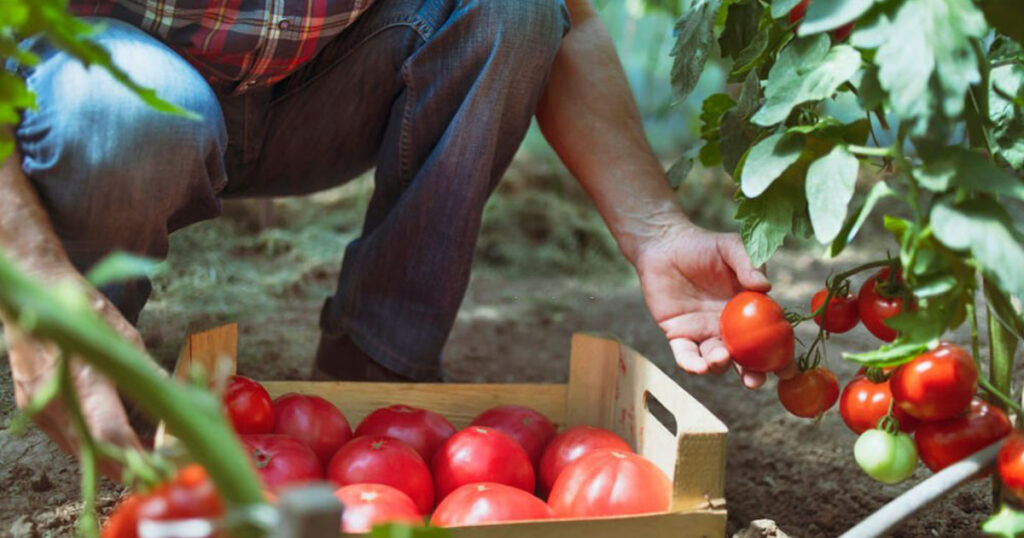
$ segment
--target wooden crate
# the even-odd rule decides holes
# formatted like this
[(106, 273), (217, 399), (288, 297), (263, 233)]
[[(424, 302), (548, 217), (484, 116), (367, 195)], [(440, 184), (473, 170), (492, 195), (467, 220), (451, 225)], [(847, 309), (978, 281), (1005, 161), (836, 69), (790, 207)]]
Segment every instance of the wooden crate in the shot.
[[(720, 537), (725, 535), (726, 520), (724, 484), (727, 427), (648, 359), (613, 339), (577, 333), (572, 339), (569, 384), (409, 384), (297, 381), (261, 381), (274, 398), (288, 392), (318, 395), (340, 407), (354, 428), (369, 412), (383, 406), (399, 403), (431, 409), (446, 416), (458, 429), (466, 426), (481, 411), (500, 404), (526, 405), (542, 412), (560, 427), (584, 424), (610, 429), (627, 440), (637, 452), (657, 464), (673, 481), (673, 504), (667, 512), (649, 515), (585, 520), (541, 521), (452, 529), (453, 538), (557, 537), (582, 536), (589, 538), (637, 538), (651, 536), (694, 537)], [(175, 371), (180, 377), (192, 363), (201, 363), (208, 371), (233, 372), (237, 351), (237, 326), (231, 325), (190, 336)], [(652, 397), (661, 403), (674, 420), (677, 431), (673, 432), (650, 412), (647, 404)], [(159, 431), (157, 443), (165, 444), (164, 433)]]

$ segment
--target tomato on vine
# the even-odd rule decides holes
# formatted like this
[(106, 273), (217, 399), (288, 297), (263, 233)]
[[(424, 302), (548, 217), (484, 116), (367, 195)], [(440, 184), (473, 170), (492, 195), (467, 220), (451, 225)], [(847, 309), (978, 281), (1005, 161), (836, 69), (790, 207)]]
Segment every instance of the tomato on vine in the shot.
[[(822, 314), (814, 317), (815, 322), (829, 332), (834, 333), (844, 333), (854, 329), (860, 320), (858, 309), (858, 300), (848, 292), (842, 295), (833, 296)], [(816, 293), (811, 300), (811, 313), (817, 312), (824, 303), (828, 295), (828, 289), (824, 288)]]
[(918, 463), (918, 454), (913, 440), (908, 434), (899, 431), (891, 432), (884, 429), (870, 429), (860, 434), (854, 446), (854, 455), (856, 461), (863, 471), (875, 480), (888, 484), (894, 484), (904, 481), (912, 475)]
[(945, 420), (925, 422), (920, 425), (915, 433), (916, 444), (922, 460), (931, 470), (936, 472), (978, 451), (1007, 436), (1011, 431), (1011, 424), (1005, 413), (1001, 410), (979, 399), (974, 399), (966, 414)]
[[(892, 401), (892, 396), (889, 379), (875, 383), (867, 375), (858, 375), (851, 380), (843, 390), (839, 400), (840, 414), (848, 428), (855, 433), (860, 434), (877, 426), (879, 422), (889, 411)], [(908, 414), (899, 407), (893, 406), (893, 413), (901, 431), (911, 433), (918, 426), (918, 420)]]
[(766, 294), (749, 291), (745, 291), (738, 294), (727, 303), (720, 316), (720, 331), (722, 340), (734, 361), (749, 371), (758, 372), (772, 372), (781, 370), (793, 360), (795, 345), (794, 331), (781, 307)]
[(970, 405), (978, 387), (979, 374), (976, 364), (968, 352), (961, 347), (948, 343), (942, 343), (936, 349), (923, 353), (894, 371), (890, 379), (892, 393), (897, 406), (910, 415), (921, 420), (933, 421), (951, 418), (960, 414)]
[(1020, 501), (1024, 501), (1024, 436), (1019, 430), (1015, 430), (1005, 442), (998, 455), (997, 463), (999, 475), (1005, 492)]
[(888, 342), (892, 342), (898, 334), (896, 330), (886, 325), (884, 321), (902, 312), (904, 305), (904, 299), (897, 294), (900, 283), (898, 274), (895, 279), (890, 278), (891, 270), (887, 266), (863, 283), (858, 296), (858, 312), (861, 320), (866, 328), (879, 339)]
[(778, 381), (778, 397), (783, 406), (792, 414), (799, 417), (812, 418), (819, 416), (835, 404), (839, 396), (839, 383), (834, 373), (826, 368), (818, 366), (800, 373), (793, 377)]

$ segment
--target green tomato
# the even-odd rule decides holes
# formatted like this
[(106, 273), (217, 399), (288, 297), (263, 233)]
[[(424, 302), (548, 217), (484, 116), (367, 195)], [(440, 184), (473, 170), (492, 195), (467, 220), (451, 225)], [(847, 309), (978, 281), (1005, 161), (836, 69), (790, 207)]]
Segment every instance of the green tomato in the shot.
[(876, 480), (888, 484), (893, 484), (901, 482), (912, 475), (918, 462), (918, 456), (914, 441), (909, 435), (901, 432), (893, 434), (877, 429), (871, 429), (862, 433), (857, 440), (854, 447), (854, 456), (856, 461), (865, 473)]

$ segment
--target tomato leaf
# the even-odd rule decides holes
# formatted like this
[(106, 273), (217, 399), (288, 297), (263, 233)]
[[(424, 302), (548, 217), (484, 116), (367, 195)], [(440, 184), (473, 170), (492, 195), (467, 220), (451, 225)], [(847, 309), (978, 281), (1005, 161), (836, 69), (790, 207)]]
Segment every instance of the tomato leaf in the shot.
[(970, 252), (986, 270), (990, 272), (999, 286), (1017, 297), (1024, 297), (1024, 271), (1019, 270), (1024, 266), (1024, 242), (1019, 231), (1015, 229), (1012, 219), (1002, 206), (993, 200), (971, 199), (955, 206), (948, 197), (937, 201), (932, 208), (930, 218), (935, 237), (950, 249)]
[(978, 153), (962, 147), (943, 147), (937, 148), (920, 149), (925, 163), (916, 170), (919, 183), (927, 189), (938, 192), (945, 191), (952, 187), (960, 187), (982, 192), (987, 192), (997, 195), (1003, 195), (1024, 200), (1024, 182), (1000, 169), (990, 160)]
[(853, 194), (860, 162), (842, 146), (836, 146), (830, 153), (813, 162), (808, 169), (806, 179), (806, 192), (810, 218), (816, 239), (823, 244), (831, 242), (841, 231), (847, 212), (848, 206)]
[(938, 344), (938, 341), (924, 343), (920, 342), (903, 343), (883, 346), (879, 349), (861, 353), (843, 353), (843, 358), (855, 362), (868, 366), (881, 367), (899, 366), (911, 360), (931, 347)]
[(714, 25), (722, 0), (702, 0), (687, 15), (680, 18), (675, 27), (676, 42), (671, 55), (675, 58), (671, 73), (671, 83), (676, 92), (677, 99), (682, 100), (691, 93), (696, 86), (714, 43)]
[(981, 527), (984, 532), (988, 534), (1004, 538), (1014, 538), (1024, 532), (1024, 512), (1017, 511), (1009, 506), (1004, 504), (998, 512), (990, 517), (983, 523)]
[(771, 16), (774, 18), (779, 18), (786, 15), (797, 5), (802, 1), (800, 0), (772, 0), (771, 5)]
[(159, 267), (160, 261), (123, 252), (115, 252), (102, 259), (88, 271), (86, 278), (93, 286), (97, 288), (117, 283), (153, 276)]
[(830, 256), (834, 257), (840, 253), (854, 238), (878, 202), (885, 197), (891, 196), (895, 193), (884, 181), (880, 181), (874, 185), (857, 211), (849, 217), (832, 244), (830, 251)]
[(740, 234), (749, 255), (754, 266), (759, 266), (766, 262), (782, 244), (793, 227), (795, 208), (791, 197), (782, 189), (772, 188), (757, 198), (741, 200), (735, 217), (740, 223)]
[(802, 103), (824, 99), (832, 95), (842, 83), (850, 79), (860, 66), (861, 56), (855, 49), (847, 45), (830, 46), (831, 41), (828, 35), (821, 34), (792, 41), (781, 51), (770, 71), (765, 88), (766, 102), (750, 121), (763, 126), (770, 126), (785, 120), (794, 107)]
[(804, 137), (798, 134), (778, 133), (765, 138), (752, 147), (747, 157), (740, 179), (743, 194), (750, 198), (757, 197), (770, 187), (774, 181), (799, 159), (804, 147)]
[(993, 68), (990, 72), (989, 113), (991, 124), (990, 131), (995, 146), (992, 150), (1012, 168), (1017, 169), (1024, 167), (1024, 65), (1012, 64)]
[(809, 4), (806, 14), (798, 30), (798, 36), (806, 36), (834, 29), (855, 20), (873, 6), (875, 0), (815, 0)]
[(692, 170), (694, 163), (694, 158), (689, 155), (684, 155), (674, 164), (670, 168), (667, 173), (667, 177), (669, 181), (670, 185), (673, 189), (678, 189), (679, 187)]
[(744, 2), (733, 3), (726, 8), (727, 14), (725, 26), (718, 40), (719, 47), (722, 55), (728, 57), (735, 58), (760, 34), (767, 36), (766, 32), (760, 32), (759, 25), (764, 9), (758, 2), (748, 1)]
[(757, 105), (760, 94), (760, 80), (752, 70), (747, 76), (741, 88), (740, 94), (735, 107), (724, 113), (721, 119), (719, 146), (723, 167), (732, 176), (736, 176), (740, 162), (758, 136), (758, 129), (749, 123), (748, 119), (753, 112)]

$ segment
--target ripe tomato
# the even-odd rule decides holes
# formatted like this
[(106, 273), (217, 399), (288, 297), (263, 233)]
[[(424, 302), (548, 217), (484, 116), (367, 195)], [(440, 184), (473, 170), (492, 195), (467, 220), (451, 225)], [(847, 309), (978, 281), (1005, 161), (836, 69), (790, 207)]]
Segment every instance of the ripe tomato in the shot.
[[(847, 426), (855, 433), (860, 434), (877, 426), (880, 419), (888, 413), (892, 398), (889, 380), (879, 383), (874, 383), (867, 376), (859, 375), (852, 379), (844, 389), (839, 399), (840, 413)], [(894, 407), (894, 415), (899, 423), (902, 432), (911, 432), (918, 426), (918, 420), (908, 414), (899, 407)]]
[(180, 469), (171, 481), (161, 485), (146, 494), (130, 496), (117, 507), (102, 530), (102, 538), (137, 538), (139, 534), (139, 527), (184, 519), (212, 519), (224, 515), (225, 509), (209, 476), (201, 466), (193, 464)]
[(224, 405), (236, 432), (240, 434), (262, 434), (271, 433), (274, 428), (274, 409), (273, 402), (268, 392), (260, 383), (243, 376), (233, 375), (228, 380), (223, 399)]
[(435, 454), (432, 465), (436, 493), (435, 497), (439, 502), (445, 499), (447, 495), (462, 485), (480, 482), (494, 482), (518, 488), (533, 493), (535, 485), (535, 475), (528, 456), (524, 449), (511, 437), (494, 429), (480, 426), (471, 426), (452, 436)]
[(791, 24), (796, 24), (800, 22), (803, 18), (805, 14), (810, 3), (810, 0), (802, 0), (801, 2), (792, 8), (788, 14), (788, 19)]
[[(852, 295), (848, 295), (844, 297), (834, 296), (828, 305), (823, 315), (815, 316), (814, 320), (821, 327), (824, 321), (824, 330), (833, 333), (844, 333), (853, 329), (859, 321), (857, 298)], [(817, 312), (828, 296), (828, 289), (822, 289), (814, 295), (811, 301), (811, 312)]]
[(393, 405), (375, 410), (363, 419), (356, 429), (354, 436), (385, 436), (397, 439), (407, 444), (418, 452), (426, 462), (430, 462), (435, 452), (456, 430), (445, 417), (432, 411), (403, 405)]
[(884, 320), (894, 316), (902, 312), (904, 304), (903, 298), (896, 296), (887, 297), (879, 293), (876, 285), (886, 282), (889, 278), (890, 268), (884, 268), (863, 283), (858, 298), (858, 313), (865, 327), (875, 336), (884, 341), (890, 342), (896, 339), (897, 331), (885, 324)]
[(410, 497), (396, 488), (381, 484), (360, 483), (344, 486), (336, 491), (335, 495), (344, 506), (341, 522), (341, 531), (345, 533), (358, 534), (370, 532), (374, 526), (391, 523), (398, 523), (413, 526), (422, 526), (423, 524), (418, 508)]
[(606, 449), (600, 449), (584, 456), (568, 466), (555, 482), (549, 498), (549, 504), (558, 517), (595, 517), (640, 514), (669, 510), (672, 498), (672, 482), (656, 465), (642, 457), (632, 453)]
[(491, 524), (516, 521), (550, 519), (554, 514), (550, 507), (540, 499), (520, 489), (498, 483), (484, 482), (463, 485), (452, 492), (439, 504), (430, 521), (430, 526), (441, 527), (453, 527)]
[(1024, 435), (1019, 431), (1014, 431), (1002, 446), (998, 455), (998, 469), (1004, 490), (1018, 500), (1024, 500)]
[(901, 432), (894, 434), (878, 429), (869, 429), (859, 436), (854, 446), (855, 459), (864, 472), (874, 479), (887, 484), (894, 484), (904, 481), (912, 475), (918, 462), (918, 456), (913, 439), (905, 433)]
[(138, 510), (143, 498), (137, 494), (131, 494), (120, 502), (116, 507), (104, 525), (101, 532), (101, 538), (138, 538)]
[(323, 465), (327, 465), (334, 453), (353, 437), (350, 425), (339, 409), (321, 397), (289, 393), (279, 397), (274, 401), (275, 413), (275, 423), (274, 433), (288, 435), (295, 438), (309, 446), (317, 456)]
[(932, 470), (936, 472), (978, 451), (1007, 436), (1011, 430), (1011, 424), (1003, 411), (979, 399), (974, 399), (965, 415), (939, 421), (921, 423), (914, 435), (922, 461)]
[(923, 353), (894, 372), (890, 378), (891, 390), (896, 403), (902, 410), (920, 420), (940, 420), (954, 417), (960, 414), (969, 406), (978, 388), (978, 369), (970, 354), (964, 349), (950, 343), (943, 343), (934, 350)]
[(542, 456), (539, 468), (540, 489), (544, 493), (548, 493), (558, 477), (567, 466), (587, 453), (600, 449), (611, 449), (623, 452), (633, 452), (624, 440), (609, 430), (583, 425), (569, 428), (556, 436), (547, 446)]
[(792, 327), (786, 319), (782, 308), (767, 295), (755, 292), (745, 291), (738, 294), (726, 304), (720, 319), (720, 329), (721, 337), (733, 360), (748, 370), (758, 372), (779, 371), (793, 360), (795, 341)]
[(416, 451), (407, 445), (393, 438), (378, 436), (356, 437), (339, 450), (331, 460), (327, 468), (327, 478), (339, 486), (361, 483), (371, 483), (382, 484), (394, 487), (408, 495), (414, 502), (421, 514), (429, 513), (433, 506), (434, 496), (434, 487), (429, 468)]
[(473, 420), (472, 425), (490, 427), (507, 434), (518, 442), (526, 451), (534, 467), (538, 466), (544, 449), (556, 433), (556, 428), (544, 415), (528, 407), (512, 405), (503, 405), (485, 411)]
[(324, 478), (323, 467), (316, 455), (310, 448), (301, 442), (288, 436), (273, 434), (244, 435), (241, 440), (249, 451), (257, 471), (266, 486), (275, 493), (285, 486), (318, 481)]
[(839, 396), (839, 383), (834, 373), (824, 367), (818, 367), (802, 372), (791, 378), (778, 381), (778, 397), (783, 406), (792, 414), (799, 417), (812, 418), (819, 416), (834, 405)]

